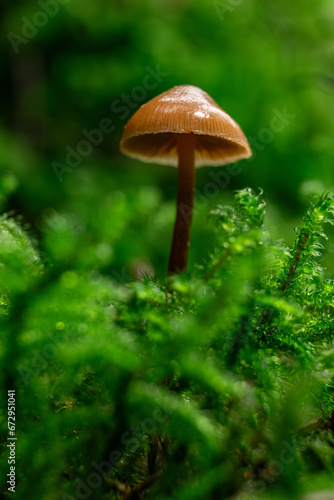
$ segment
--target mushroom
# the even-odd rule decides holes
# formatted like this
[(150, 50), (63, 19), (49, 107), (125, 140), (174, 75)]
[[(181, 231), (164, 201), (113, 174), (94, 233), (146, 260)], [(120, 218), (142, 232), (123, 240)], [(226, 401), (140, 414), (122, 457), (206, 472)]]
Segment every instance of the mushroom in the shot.
[(124, 129), (120, 143), (120, 149), (123, 154), (144, 162), (167, 165), (178, 167), (178, 185), (176, 218), (167, 274), (173, 274), (187, 270), (187, 266), (190, 241), (190, 233), (194, 199), (195, 181), (195, 168), (206, 166), (221, 166), (251, 157), (252, 153), (246, 137), (239, 126), (228, 114), (224, 112), (208, 94), (199, 88), (191, 85), (176, 86), (152, 99), (140, 107), (129, 120)]

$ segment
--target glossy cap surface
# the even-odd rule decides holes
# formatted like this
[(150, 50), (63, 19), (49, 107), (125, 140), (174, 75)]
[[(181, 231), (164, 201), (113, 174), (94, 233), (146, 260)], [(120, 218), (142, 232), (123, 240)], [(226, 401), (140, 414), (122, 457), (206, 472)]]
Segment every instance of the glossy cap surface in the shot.
[(197, 87), (189, 85), (180, 85), (173, 88), (155, 97), (140, 107), (130, 119), (124, 129), (120, 144), (120, 151), (130, 157), (149, 163), (177, 166), (178, 162), (177, 151), (178, 135), (192, 133), (196, 135), (195, 150), (195, 167), (212, 166), (220, 166), (251, 157), (252, 153), (246, 137), (237, 123), (226, 113), (219, 106), (207, 93)]

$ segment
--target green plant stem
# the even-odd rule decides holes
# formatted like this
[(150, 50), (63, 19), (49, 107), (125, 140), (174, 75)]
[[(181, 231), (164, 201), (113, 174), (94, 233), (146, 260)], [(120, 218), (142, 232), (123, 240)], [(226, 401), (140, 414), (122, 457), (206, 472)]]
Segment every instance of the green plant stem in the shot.
[(217, 270), (220, 268), (231, 255), (231, 253), (232, 253), (230, 248), (228, 248), (219, 259), (219, 260), (214, 263), (213, 265), (204, 276), (204, 280), (208, 280), (212, 278)]
[(285, 281), (284, 282), (281, 286), (281, 290), (282, 290), (284, 294), (291, 284), (293, 280), (300, 261), (302, 255), (304, 251), (310, 237), (310, 233), (307, 231), (299, 238), (299, 242), (291, 264), (289, 268), (289, 271)]

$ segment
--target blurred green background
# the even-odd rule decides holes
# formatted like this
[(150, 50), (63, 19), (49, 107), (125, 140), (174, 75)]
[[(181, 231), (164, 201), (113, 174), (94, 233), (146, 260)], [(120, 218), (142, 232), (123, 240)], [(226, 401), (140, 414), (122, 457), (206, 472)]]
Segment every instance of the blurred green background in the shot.
[[(122, 156), (117, 148), (125, 122), (142, 103), (173, 86), (186, 83), (202, 87), (240, 124), (252, 145), (254, 158), (240, 163), (241, 172), (230, 179), (228, 187), (206, 197), (212, 167), (197, 170), (197, 202), (194, 221), (190, 265), (201, 263), (213, 238), (207, 215), (211, 207), (231, 200), (233, 191), (244, 187), (263, 188), (269, 203), (268, 224), (276, 230), (277, 236), (292, 241), (294, 226), (300, 223), (307, 200), (314, 194), (333, 189), (334, 84), (334, 4), (332, 0), (224, 0), (219, 1), (159, 0), (112, 0), (64, 0), (16, 1), (2, 0), (0, 65), (1, 73), (0, 164), (1, 196), (10, 193), (9, 201), (1, 209), (22, 215), (30, 234), (40, 240), (49, 223), (76, 239), (78, 251), (83, 253), (83, 262), (111, 274), (121, 281), (147, 272), (165, 276), (175, 212), (177, 170), (169, 167), (142, 164)], [(40, 246), (46, 257), (70, 259), (63, 247), (51, 241)], [(98, 129), (103, 119), (109, 119), (109, 133), (90, 135), (90, 130)], [(75, 169), (65, 164), (70, 150), (72, 161), (76, 152)], [(98, 145), (87, 146), (87, 133)], [(109, 243), (111, 234), (118, 237), (113, 247)], [(329, 255), (326, 265), (333, 269), (333, 261)], [(87, 256), (83, 250), (89, 247), (95, 251)], [(66, 165), (66, 170), (60, 173), (59, 164)]]

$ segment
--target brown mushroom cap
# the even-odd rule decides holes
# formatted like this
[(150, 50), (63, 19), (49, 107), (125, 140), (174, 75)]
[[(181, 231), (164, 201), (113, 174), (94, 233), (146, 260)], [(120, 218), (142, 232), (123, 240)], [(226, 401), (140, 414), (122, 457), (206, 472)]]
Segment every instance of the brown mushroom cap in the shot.
[(199, 88), (191, 85), (183, 85), (174, 87), (152, 99), (140, 107), (128, 122), (124, 129), (120, 144), (120, 151), (130, 157), (149, 163), (178, 166), (177, 145), (178, 134), (187, 134), (192, 133), (196, 135), (195, 152), (195, 167), (212, 166), (220, 166), (251, 157), (252, 153), (246, 137), (239, 126), (228, 114), (224, 112), (208, 94)]

